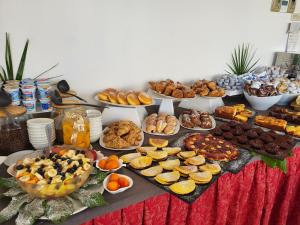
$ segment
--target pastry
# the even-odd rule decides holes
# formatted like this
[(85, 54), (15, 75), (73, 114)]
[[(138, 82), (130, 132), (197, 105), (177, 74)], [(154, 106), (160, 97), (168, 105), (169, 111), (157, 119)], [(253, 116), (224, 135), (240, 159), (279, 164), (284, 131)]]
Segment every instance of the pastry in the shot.
[(189, 136), (184, 140), (185, 149), (189, 150), (194, 151), (199, 155), (201, 155), (210, 160), (223, 161), (229, 161), (237, 158), (239, 154), (238, 150), (234, 145), (229, 142), (222, 139), (218, 138), (215, 137), (210, 134), (205, 135), (203, 134), (193, 134)]
[(286, 120), (278, 119), (274, 117), (259, 115), (255, 117), (255, 124), (256, 124), (260, 126), (276, 130), (281, 131), (285, 131), (286, 125), (287, 125), (287, 121)]
[(145, 127), (146, 132), (151, 133), (156, 133), (170, 135), (175, 134), (176, 128), (178, 124), (178, 121), (175, 116), (168, 115), (164, 113), (157, 114), (155, 113), (146, 117), (144, 121)]
[(225, 90), (217, 85), (215, 81), (199, 80), (197, 80), (192, 86), (191, 88), (195, 91), (195, 93), (200, 95), (201, 96), (219, 97), (221, 97), (225, 95)]
[(188, 111), (184, 111), (181, 116), (181, 122), (183, 126), (183, 127), (190, 128), (199, 128), (208, 129), (212, 128), (212, 120), (208, 113), (206, 112), (202, 112), (195, 110), (186, 110)]
[(141, 102), (139, 100), (137, 95), (135, 94), (137, 93), (132, 92), (127, 95), (127, 100), (130, 105), (141, 105)]
[(215, 111), (215, 115), (218, 117), (227, 119), (234, 120), (245, 123), (246, 122), (248, 121), (249, 117), (251, 117), (253, 113), (252, 112), (251, 110), (247, 109), (246, 109), (244, 104), (235, 104), (237, 105), (227, 106), (221, 106), (216, 108)]
[(171, 96), (175, 98), (191, 98), (195, 97), (195, 91), (179, 82), (175, 82), (169, 79), (165, 81), (161, 81), (153, 82), (154, 81), (149, 82), (150, 88), (155, 91), (159, 93), (167, 96)]
[(153, 100), (151, 96), (150, 96), (144, 92), (139, 92), (138, 97), (139, 101), (143, 104), (145, 105), (149, 105), (152, 104)]
[(153, 99), (149, 95), (144, 92), (140, 92), (126, 91), (118, 90), (111, 88), (109, 88), (96, 94), (99, 100), (104, 101), (110, 102), (115, 104), (126, 105), (139, 105), (143, 104), (144, 105), (148, 105), (152, 104)]
[(121, 149), (139, 145), (142, 138), (141, 130), (132, 122), (130, 121), (120, 121), (110, 124), (104, 131), (103, 136), (103, 140), (105, 147), (117, 149)]
[[(295, 141), (290, 136), (278, 134), (274, 131), (265, 131), (259, 127), (252, 127), (248, 124), (242, 124), (231, 121), (221, 125), (210, 131), (214, 135), (217, 137), (221, 137), (229, 141), (233, 144), (236, 144), (242, 148), (257, 152), (261, 154), (267, 155), (270, 157), (282, 160), (287, 156), (289, 151), (294, 147)], [(196, 149), (195, 144), (189, 140), (185, 145), (190, 147)], [(286, 132), (294, 132), (296, 127), (291, 127), (287, 126)], [(205, 141), (198, 139), (198, 146), (204, 145)], [(209, 146), (205, 148), (206, 150), (210, 149), (214, 150), (215, 146)], [(200, 150), (198, 150), (199, 155)], [(220, 129), (223, 128), (224, 130)]]
[(126, 97), (126, 93), (121, 91), (117, 93), (117, 99), (118, 103), (124, 105), (128, 105), (128, 102)]
[(111, 91), (109, 91), (108, 94), (108, 98), (110, 102), (114, 103), (118, 103), (117, 98), (117, 92)]

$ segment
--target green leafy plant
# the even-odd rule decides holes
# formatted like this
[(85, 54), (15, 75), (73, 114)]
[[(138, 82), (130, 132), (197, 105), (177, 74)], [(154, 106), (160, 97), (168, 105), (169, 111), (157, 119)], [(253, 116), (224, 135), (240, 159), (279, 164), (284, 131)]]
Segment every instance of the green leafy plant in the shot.
[(13, 64), (11, 51), (11, 47), (9, 35), (10, 34), (6, 33), (5, 52), (5, 58), (6, 72), (3, 66), (0, 66), (0, 78), (2, 81), (13, 80), (22, 80), (26, 59), (27, 51), (29, 43), (29, 40), (27, 39), (23, 50), (21, 58), (19, 64), (16, 74), (14, 74)]
[(236, 47), (231, 55), (231, 64), (227, 64), (229, 71), (226, 70), (226, 72), (233, 74), (239, 75), (254, 71), (255, 69), (255, 65), (258, 63), (259, 59), (255, 60), (254, 59), (255, 55), (255, 51), (252, 51), (252, 47), (248, 44), (244, 44), (243, 42), (243, 44)]

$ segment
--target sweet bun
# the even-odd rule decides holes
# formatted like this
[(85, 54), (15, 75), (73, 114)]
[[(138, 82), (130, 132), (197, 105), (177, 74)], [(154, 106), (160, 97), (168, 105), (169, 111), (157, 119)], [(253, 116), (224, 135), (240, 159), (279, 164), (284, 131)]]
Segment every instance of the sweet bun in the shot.
[(150, 96), (144, 92), (140, 92), (138, 95), (138, 98), (141, 103), (145, 105), (149, 105), (152, 104), (153, 99), (150, 97), (152, 96)]
[(113, 103), (117, 104), (118, 103), (117, 98), (117, 93), (112, 91), (109, 91), (108, 94), (108, 98), (111, 103)]
[(160, 132), (164, 132), (163, 131), (166, 127), (168, 125), (166, 121), (162, 120), (158, 120), (156, 126), (156, 128), (157, 132), (162, 133)]
[(139, 99), (135, 93), (132, 92), (127, 95), (127, 100), (130, 105), (141, 105), (141, 103)]
[(117, 96), (117, 100), (119, 104), (126, 105), (128, 105), (128, 102), (126, 97), (126, 93), (121, 91), (119, 92), (118, 92)]
[(99, 100), (105, 101), (109, 101), (108, 97), (108, 93), (107, 93), (103, 91), (103, 92), (98, 93), (97, 96)]

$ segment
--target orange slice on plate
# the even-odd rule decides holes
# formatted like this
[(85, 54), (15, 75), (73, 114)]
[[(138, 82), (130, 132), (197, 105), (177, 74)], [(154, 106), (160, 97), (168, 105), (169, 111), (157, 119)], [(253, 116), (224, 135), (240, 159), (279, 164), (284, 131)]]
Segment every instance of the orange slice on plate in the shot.
[(149, 105), (152, 104), (153, 99), (151, 99), (153, 98), (144, 92), (140, 92), (138, 95), (138, 98), (141, 103), (145, 105)]
[(127, 100), (130, 105), (141, 105), (141, 103), (138, 98), (136, 94), (132, 92), (127, 95)]
[(117, 96), (117, 100), (119, 104), (126, 105), (128, 105), (128, 102), (126, 97), (126, 93), (121, 91), (119, 92), (118, 92)]

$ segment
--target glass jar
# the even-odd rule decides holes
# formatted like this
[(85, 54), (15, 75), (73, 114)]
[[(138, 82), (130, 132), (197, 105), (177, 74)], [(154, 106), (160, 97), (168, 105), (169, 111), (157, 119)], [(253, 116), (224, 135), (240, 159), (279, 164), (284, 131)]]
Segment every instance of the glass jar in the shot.
[(90, 128), (89, 121), (86, 114), (86, 111), (82, 109), (74, 109), (72, 110), (68, 110), (64, 112), (64, 117), (62, 123), (64, 144), (71, 145), (78, 147), (85, 148), (89, 148), (90, 144)]
[(32, 147), (29, 141), (26, 122), (29, 118), (30, 116), (25, 114), (25, 115), (20, 116), (11, 118), (9, 117), (0, 118), (0, 155), (8, 155), (18, 151), (28, 149), (32, 149)]
[[(83, 111), (83, 108), (79, 106), (70, 105), (66, 106), (53, 105), (53, 111), (51, 117), (52, 118), (54, 119), (55, 126), (56, 140), (56, 144), (64, 144), (63, 129), (62, 122), (66, 111), (71, 110), (78, 109), (82, 109)], [(72, 102), (68, 103), (69, 104)]]

